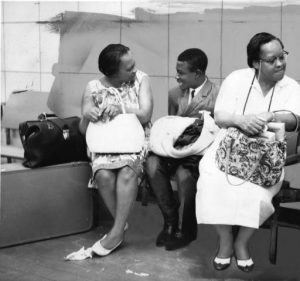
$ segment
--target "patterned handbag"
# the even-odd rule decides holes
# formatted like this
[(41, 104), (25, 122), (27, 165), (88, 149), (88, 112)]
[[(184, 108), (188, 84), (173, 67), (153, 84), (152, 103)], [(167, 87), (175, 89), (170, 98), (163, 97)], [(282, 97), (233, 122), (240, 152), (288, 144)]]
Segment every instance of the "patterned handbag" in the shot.
[[(216, 152), (216, 161), (218, 168), (226, 174), (227, 181), (232, 185), (241, 185), (248, 181), (266, 188), (273, 186), (279, 181), (282, 173), (286, 158), (286, 141), (270, 141), (264, 138), (258, 137), (248, 137), (236, 128), (231, 127), (227, 129), (225, 137), (221, 141)], [(243, 179), (242, 183), (234, 184), (230, 182), (228, 175), (230, 175)]]

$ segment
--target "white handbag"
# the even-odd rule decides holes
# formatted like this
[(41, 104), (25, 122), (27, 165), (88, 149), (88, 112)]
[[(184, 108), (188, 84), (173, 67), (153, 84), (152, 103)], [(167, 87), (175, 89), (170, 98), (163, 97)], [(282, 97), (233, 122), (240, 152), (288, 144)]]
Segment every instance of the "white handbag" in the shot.
[(132, 113), (125, 113), (125, 107), (123, 102), (117, 90), (113, 89), (113, 93), (117, 96), (122, 106), (123, 114), (119, 114), (111, 120), (107, 122), (99, 121), (95, 123), (89, 122), (86, 133), (86, 141), (90, 152), (101, 153), (138, 153), (142, 150), (145, 140), (145, 134), (142, 126), (136, 115)]

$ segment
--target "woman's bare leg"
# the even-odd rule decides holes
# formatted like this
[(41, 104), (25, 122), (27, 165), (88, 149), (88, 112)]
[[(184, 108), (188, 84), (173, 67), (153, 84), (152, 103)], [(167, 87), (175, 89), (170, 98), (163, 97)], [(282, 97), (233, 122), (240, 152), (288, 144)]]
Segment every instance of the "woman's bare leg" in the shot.
[(219, 247), (217, 255), (220, 258), (226, 258), (230, 257), (233, 253), (233, 241), (232, 226), (228, 225), (216, 225), (214, 226), (217, 232), (219, 239)]
[(115, 218), (116, 208), (116, 182), (117, 174), (116, 170), (109, 170), (101, 169), (96, 173), (95, 178), (97, 184), (98, 190), (98, 191), (103, 199), (103, 200), (111, 215)]
[(237, 259), (242, 260), (246, 260), (250, 258), (250, 256), (248, 244), (250, 239), (255, 231), (255, 229), (253, 228), (245, 227), (241, 226), (238, 233), (236, 238), (234, 242), (235, 256), (236, 254)]
[(114, 224), (111, 230), (107, 235), (107, 236), (101, 243), (104, 248), (109, 249), (113, 248), (116, 245), (124, 238), (124, 228), (134, 201), (135, 201), (137, 194), (137, 184), (138, 178), (135, 172), (131, 168), (126, 166), (127, 167), (121, 168), (118, 172), (116, 183), (116, 206), (115, 219)]

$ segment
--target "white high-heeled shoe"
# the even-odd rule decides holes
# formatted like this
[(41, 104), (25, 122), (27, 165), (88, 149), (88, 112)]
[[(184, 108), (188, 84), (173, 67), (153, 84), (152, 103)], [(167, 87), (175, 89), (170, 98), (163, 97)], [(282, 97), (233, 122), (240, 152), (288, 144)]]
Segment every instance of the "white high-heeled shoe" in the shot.
[(101, 239), (96, 242), (91, 248), (92, 248), (92, 252), (100, 256), (106, 256), (110, 254), (113, 251), (119, 246), (120, 246), (123, 241), (123, 239), (113, 247), (114, 248), (108, 249), (104, 248), (101, 244), (101, 241), (105, 239), (107, 235), (104, 235)]

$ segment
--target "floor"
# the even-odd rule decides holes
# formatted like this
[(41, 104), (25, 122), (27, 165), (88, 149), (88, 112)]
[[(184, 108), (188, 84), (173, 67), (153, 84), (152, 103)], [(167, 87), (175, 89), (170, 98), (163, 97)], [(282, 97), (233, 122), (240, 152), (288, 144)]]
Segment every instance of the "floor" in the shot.
[(276, 265), (271, 265), (268, 260), (269, 229), (258, 230), (252, 239), (251, 250), (253, 258), (256, 263), (255, 268), (252, 272), (247, 274), (240, 271), (233, 262), (230, 268), (222, 272), (215, 271), (212, 266), (212, 259), (216, 246), (216, 236), (211, 226), (199, 225), (198, 239), (184, 249), (173, 251), (166, 251), (162, 248), (156, 248), (154, 242), (157, 234), (161, 228), (162, 220), (156, 204), (150, 203), (147, 207), (141, 206), (140, 202), (136, 202), (131, 216), (129, 220), (129, 228), (126, 234), (126, 238), (122, 246), (110, 255), (105, 257), (98, 257), (82, 261), (64, 261), (63, 257), (69, 253), (79, 249), (83, 246), (88, 247), (102, 234), (106, 232), (107, 227), (102, 226), (88, 232), (24, 245), (0, 249), (0, 281), (90, 281), (94, 280), (109, 281), (146, 280), (144, 281), (200, 280), (300, 280), (300, 230), (280, 228), (279, 236), (278, 260)]

